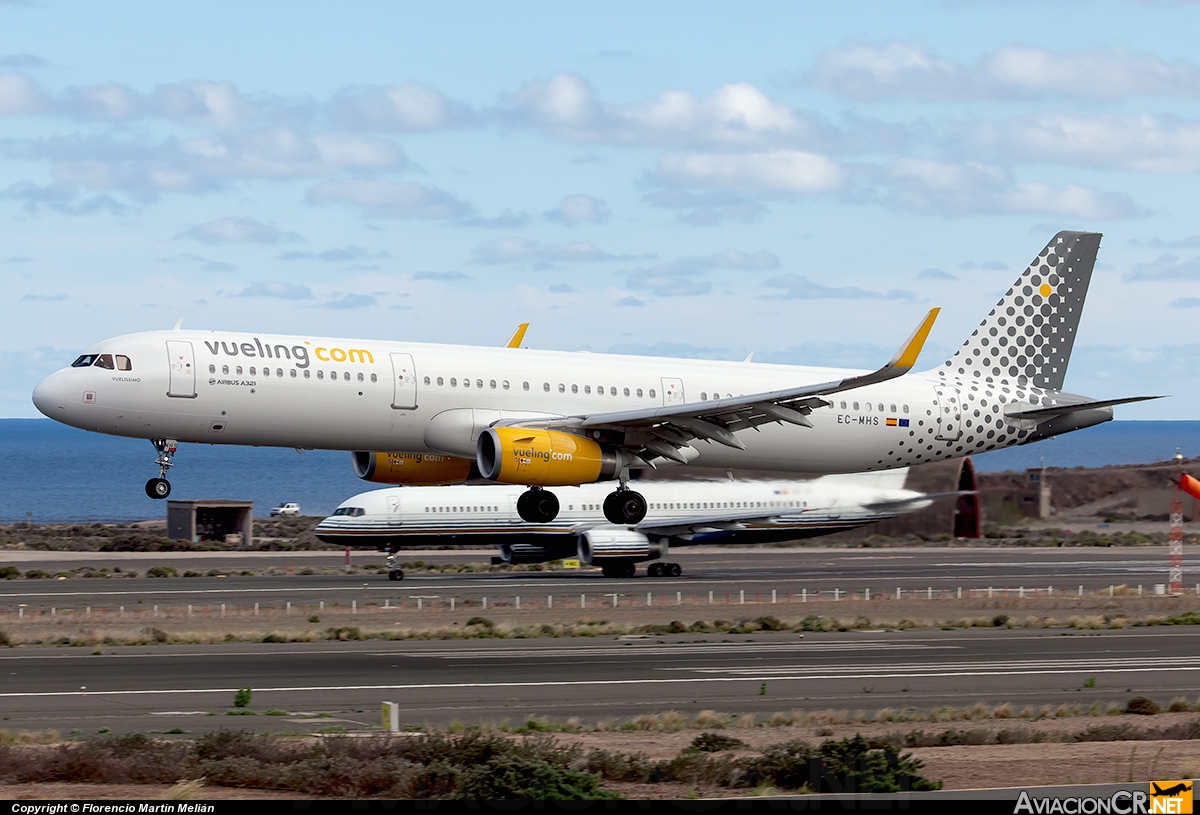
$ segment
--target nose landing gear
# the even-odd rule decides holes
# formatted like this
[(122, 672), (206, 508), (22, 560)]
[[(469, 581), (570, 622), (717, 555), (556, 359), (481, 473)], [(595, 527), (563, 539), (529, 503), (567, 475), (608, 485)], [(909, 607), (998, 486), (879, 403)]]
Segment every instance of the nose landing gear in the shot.
[(647, 511), (647, 503), (642, 495), (622, 486), (605, 498), (603, 504), (603, 511), (607, 520), (615, 525), (631, 525), (639, 523), (645, 518)]
[(145, 487), (146, 495), (153, 499), (165, 499), (170, 495), (171, 486), (166, 477), (167, 472), (173, 465), (172, 457), (176, 453), (178, 442), (173, 439), (153, 439), (152, 442), (158, 454), (154, 463), (160, 466), (160, 476), (147, 481)]
[(398, 563), (394, 549), (388, 548), (385, 562), (388, 569), (388, 579), (391, 581), (402, 581), (405, 573), (399, 568)]
[(517, 511), (522, 519), (530, 523), (549, 523), (558, 516), (560, 505), (555, 495), (539, 487), (532, 487), (520, 495), (517, 502)]

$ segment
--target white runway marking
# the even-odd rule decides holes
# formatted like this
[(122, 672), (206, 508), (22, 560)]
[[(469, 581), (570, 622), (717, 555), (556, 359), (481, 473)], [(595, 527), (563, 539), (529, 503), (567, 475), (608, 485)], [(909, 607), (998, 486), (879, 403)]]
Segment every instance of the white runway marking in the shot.
[[(1050, 670), (954, 671), (943, 672), (933, 671), (895, 672), (782, 676), (762, 673), (741, 677), (655, 678), (597, 680), (532, 681), (485, 683), (438, 683), (359, 685), (300, 686), (256, 688), (255, 693), (292, 692), (443, 690), (463, 689), (569, 687), (682, 684), (802, 680), (850, 680), (896, 678), (926, 678), (1022, 675), (1064, 675), (1120, 673), (1158, 673), (1200, 670), (1194, 666), (1184, 667), (1152, 665), (1143, 667), (1109, 668), (1066, 668)], [(87, 696), (171, 695), (191, 695), (213, 693), (226, 694), (236, 692), (238, 688), (185, 689), (89, 690)], [(16, 692), (0, 693), (0, 698), (51, 698), (80, 696), (80, 691), (59, 691), (55, 692)]]

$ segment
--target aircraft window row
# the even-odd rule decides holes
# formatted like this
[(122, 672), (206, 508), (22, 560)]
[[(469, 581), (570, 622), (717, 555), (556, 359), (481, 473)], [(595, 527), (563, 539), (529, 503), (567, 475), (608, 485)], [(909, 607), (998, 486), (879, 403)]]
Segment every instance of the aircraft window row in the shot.
[(428, 507), (424, 508), (426, 513), (470, 512), (499, 512), (499, 506), (458, 506)]
[[(441, 376), (434, 378), (425, 375), (423, 380), (425, 385), (429, 386), (435, 383), (439, 388), (447, 385), (447, 378)], [(608, 394), (612, 396), (618, 396), (618, 387), (597, 385), (595, 391), (596, 395), (605, 395), (607, 387)], [(629, 397), (634, 394), (639, 398), (643, 398), (645, 394), (642, 388), (632, 389), (626, 387), (622, 389), (624, 396)], [(449, 377), (448, 382), (449, 387), (459, 387), (460, 383), (458, 377)], [(465, 388), (472, 388), (472, 380), (468, 378), (463, 378), (460, 385)], [(549, 394), (552, 390), (551, 382), (543, 382), (543, 391)], [(503, 390), (510, 390), (510, 382), (504, 379), (499, 385)], [(573, 383), (570, 387), (570, 392), (577, 395), (580, 391), (580, 386)], [(482, 379), (475, 379), (474, 388), (484, 389), (484, 383)], [(565, 393), (567, 388), (566, 384), (558, 383), (557, 387), (558, 393)], [(489, 380), (488, 387), (494, 390), (498, 388), (497, 380)], [(593, 391), (591, 385), (583, 385), (583, 392), (590, 395)], [(521, 388), (525, 391), (529, 391), (531, 387), (529, 381), (524, 381)], [(649, 398), (656, 398), (657, 394), (656, 390), (652, 388), (648, 392)]]
[(730, 509), (795, 507), (806, 506), (806, 503), (794, 500), (786, 501), (737, 501), (715, 502), (673, 502), (651, 503), (649, 508), (662, 510), (691, 509)]
[[(247, 375), (254, 376), (260, 375), (256, 366), (249, 366)], [(234, 366), (233, 371), (234, 375), (240, 376), (244, 374), (243, 366)], [(261, 371), (261, 375), (265, 378), (272, 376), (272, 369), (265, 367)], [(222, 375), (228, 375), (232, 372), (230, 366), (224, 364), (221, 368)], [(278, 378), (283, 378), (285, 374), (282, 368), (276, 368), (273, 375)], [(352, 380), (351, 372), (342, 372), (341, 379), (348, 382)], [(289, 372), (290, 378), (295, 379), (299, 376), (297, 368), (291, 368)], [(361, 372), (356, 375), (357, 382), (366, 382), (366, 376)], [(339, 374), (335, 371), (331, 371), (329, 375), (331, 381), (337, 381)], [(303, 372), (303, 379), (310, 379), (312, 372), (306, 368)], [(375, 383), (379, 380), (377, 374), (373, 373), (369, 375), (370, 382)], [(215, 365), (209, 364), (209, 374), (214, 374), (218, 371)], [(321, 380), (325, 378), (323, 370), (318, 370), (316, 379)]]
[(365, 511), (364, 508), (358, 507), (340, 507), (332, 514), (335, 516), (358, 517), (365, 515)]
[[(703, 402), (708, 400), (708, 396), (707, 392), (700, 392), (700, 398)], [(712, 395), (712, 399), (715, 400), (722, 398), (719, 393), (714, 391)], [(732, 394), (727, 393), (725, 398), (732, 398)]]
[(131, 359), (124, 355), (102, 354), (83, 354), (72, 363), (71, 367), (78, 368), (95, 366), (103, 369), (125, 371), (132, 371)]
[[(897, 413), (897, 405), (893, 403), (888, 406), (888, 409), (886, 412)], [(901, 406), (901, 411), (905, 414), (909, 414), (909, 405), (905, 404)], [(873, 408), (872, 403), (866, 402), (864, 406), (865, 411), (870, 412)], [(852, 409), (856, 410), (860, 410), (860, 403), (855, 400), (852, 404)], [(877, 406), (879, 412), (885, 412), (885, 405), (879, 402)], [(840, 409), (844, 410), (847, 409), (847, 401), (840, 401)]]

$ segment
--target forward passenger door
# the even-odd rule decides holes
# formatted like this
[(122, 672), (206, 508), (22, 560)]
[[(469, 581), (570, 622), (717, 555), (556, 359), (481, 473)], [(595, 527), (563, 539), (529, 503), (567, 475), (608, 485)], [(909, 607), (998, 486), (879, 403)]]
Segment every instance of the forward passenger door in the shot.
[(169, 363), (169, 388), (167, 393), (168, 397), (187, 398), (196, 398), (194, 356), (192, 344), (187, 341), (170, 340), (166, 342)]
[(415, 366), (412, 356), (406, 353), (390, 353), (393, 370), (394, 395), (391, 408), (398, 409), (410, 410), (417, 408), (417, 380), (415, 372)]

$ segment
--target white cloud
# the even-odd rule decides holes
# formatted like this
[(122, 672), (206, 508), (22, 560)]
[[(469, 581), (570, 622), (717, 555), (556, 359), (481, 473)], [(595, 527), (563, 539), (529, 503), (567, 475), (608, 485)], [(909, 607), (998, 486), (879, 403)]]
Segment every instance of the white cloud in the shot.
[(1200, 297), (1181, 297), (1171, 302), (1170, 306), (1176, 308), (1200, 308)]
[(846, 172), (826, 156), (799, 151), (777, 150), (769, 152), (732, 154), (718, 153), (694, 153), (670, 154), (661, 158), (653, 175), (659, 182), (673, 186), (727, 189), (745, 192), (796, 193), (831, 191), (840, 188), (846, 181)]
[(886, 292), (879, 292), (863, 289), (855, 286), (833, 287), (814, 282), (805, 276), (790, 273), (770, 278), (763, 284), (768, 287), (782, 289), (784, 294), (763, 296), (769, 300), (781, 295), (784, 299), (863, 299), (914, 300), (916, 296), (911, 292), (903, 290), (890, 290)]
[(749, 147), (783, 144), (796, 145), (830, 140), (831, 127), (807, 115), (771, 99), (751, 83), (735, 82), (718, 86), (708, 98), (700, 98), (688, 91), (670, 90), (652, 100), (627, 104), (606, 104), (599, 101), (591, 84), (576, 74), (558, 74), (547, 80), (532, 81), (504, 100), (500, 115), (509, 125), (535, 127), (572, 141), (634, 145), (653, 145)]
[(711, 282), (699, 278), (706, 272), (713, 270), (742, 271), (760, 271), (779, 268), (779, 260), (773, 253), (763, 250), (753, 253), (749, 253), (734, 249), (727, 249), (709, 255), (684, 257), (670, 263), (661, 263), (645, 268), (636, 269), (627, 277), (626, 286), (631, 289), (648, 289), (658, 296), (689, 296), (707, 294), (712, 288)]
[(199, 224), (188, 229), (178, 235), (176, 239), (186, 237), (211, 245), (226, 243), (258, 243), (271, 244), (303, 240), (297, 233), (284, 231), (271, 224), (261, 222), (245, 216), (221, 218)]
[(333, 116), (347, 127), (361, 129), (406, 132), (426, 132), (477, 124), (479, 119), (465, 104), (451, 100), (435, 89), (422, 84), (409, 82), (385, 87), (358, 89), (344, 92), (334, 99), (332, 107)]
[(1187, 280), (1195, 280), (1200, 279), (1200, 258), (1185, 259), (1170, 253), (1162, 253), (1155, 260), (1134, 265), (1122, 278), (1126, 281)]
[(595, 262), (617, 260), (622, 258), (599, 249), (589, 241), (572, 241), (559, 244), (546, 244), (520, 237), (513, 236), (486, 242), (476, 247), (473, 253), (476, 262), (484, 264), (495, 264), (529, 262), (541, 267), (556, 263)]
[(31, 214), (38, 214), (45, 207), (59, 214), (77, 216), (94, 214), (102, 211), (114, 215), (124, 215), (130, 208), (108, 195), (98, 195), (83, 199), (76, 185), (60, 182), (41, 186), (29, 181), (22, 181), (11, 185), (0, 193), (0, 199), (18, 200), (24, 203), (25, 210)]
[(319, 204), (335, 203), (355, 206), (372, 216), (411, 219), (456, 220), (468, 216), (471, 212), (470, 204), (440, 189), (409, 181), (396, 181), (380, 179), (344, 179), (321, 182), (307, 191), (306, 198), (310, 203)]
[(310, 299), (314, 296), (308, 286), (279, 281), (263, 281), (250, 284), (241, 292), (234, 296), (245, 297), (264, 297), (288, 300), (297, 300)]
[(937, 268), (926, 268), (916, 275), (918, 279), (924, 279), (950, 281), (956, 281), (960, 279), (957, 276), (944, 270)]
[(572, 226), (583, 224), (595, 224), (604, 223), (609, 220), (611, 213), (605, 201), (585, 194), (575, 194), (566, 197), (555, 207), (543, 214), (546, 219)]
[(277, 259), (286, 261), (295, 260), (319, 260), (327, 262), (349, 262), (365, 260), (378, 260), (390, 258), (390, 253), (382, 250), (376, 253), (372, 253), (363, 246), (348, 246), (339, 248), (332, 248), (321, 252), (289, 251), (278, 254)]
[(402, 167), (405, 160), (402, 151), (389, 141), (341, 134), (307, 135), (283, 126), (181, 140), (169, 139), (156, 144), (134, 141), (119, 141), (103, 136), (74, 136), (0, 141), (0, 152), (11, 158), (49, 160), (57, 180), (96, 190), (122, 190), (145, 198), (165, 192), (190, 192), (215, 189), (233, 181), (252, 179), (285, 179), (328, 176), (342, 171), (393, 170)]
[(972, 137), (979, 145), (1019, 159), (1106, 168), (1119, 168), (1146, 172), (1187, 173), (1200, 172), (1200, 122), (1145, 114), (1134, 116), (1086, 116), (1053, 113), (994, 124), (985, 124), (975, 127)]
[(324, 304), (324, 307), (332, 309), (353, 309), (366, 308), (376, 304), (376, 297), (369, 295), (348, 293), (337, 297), (333, 297)]
[(23, 74), (15, 73), (0, 74), (0, 115), (28, 114), (41, 112), (49, 105), (43, 91), (31, 78)]
[(187, 123), (224, 129), (235, 125), (247, 118), (251, 111), (251, 106), (230, 82), (190, 82), (159, 86), (151, 95), (150, 104), (153, 109), (170, 119)]
[(1060, 96), (1096, 99), (1111, 99), (1147, 95), (1193, 97), (1200, 96), (1200, 65), (1181, 61), (1167, 61), (1154, 56), (1139, 56), (1120, 50), (1065, 53), (1034, 47), (1008, 46), (984, 55), (973, 66), (940, 59), (919, 47), (904, 43), (892, 43), (880, 46), (858, 45), (828, 51), (819, 57), (805, 77), (808, 83), (837, 95), (866, 100), (897, 98), (940, 99), (1023, 99)]
[(713, 226), (728, 220), (745, 223), (761, 220), (769, 212), (765, 206), (748, 198), (725, 191), (694, 192), (686, 190), (670, 189), (654, 191), (643, 196), (643, 201), (656, 207), (681, 210), (678, 217), (682, 222), (697, 226)]
[(956, 163), (920, 158), (905, 157), (895, 161), (880, 179), (886, 190), (887, 200), (893, 206), (951, 216), (982, 214), (1043, 214), (1064, 217), (1095, 219), (1129, 218), (1137, 214), (1137, 207), (1125, 194), (1110, 192), (1104, 193), (1082, 185), (1072, 184), (1057, 186), (1040, 182), (1015, 182), (1007, 170), (999, 166), (975, 161)]

